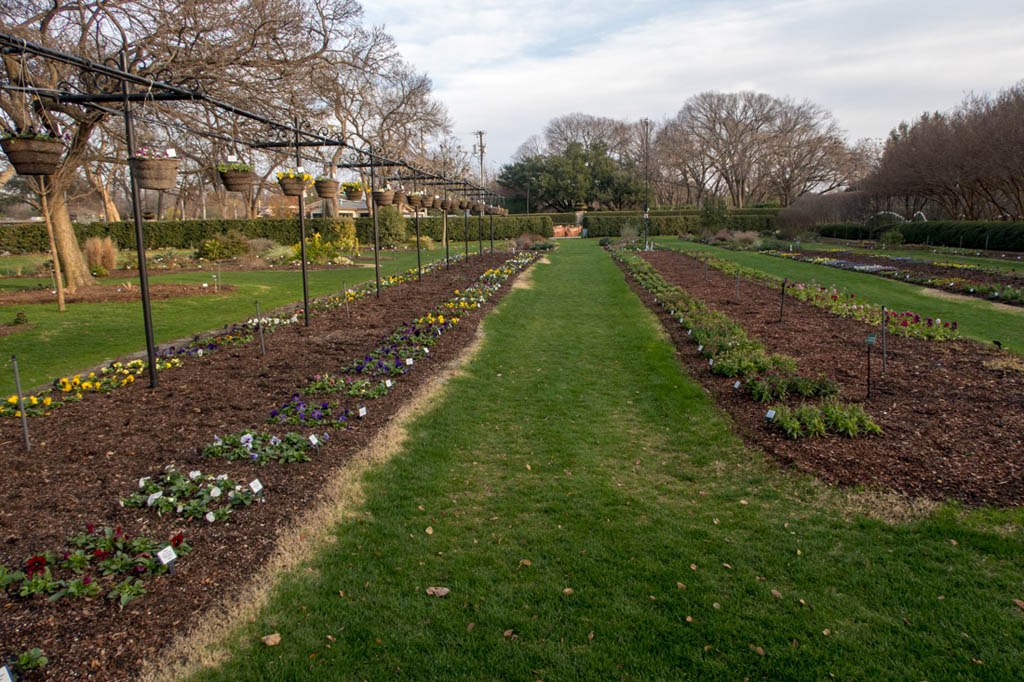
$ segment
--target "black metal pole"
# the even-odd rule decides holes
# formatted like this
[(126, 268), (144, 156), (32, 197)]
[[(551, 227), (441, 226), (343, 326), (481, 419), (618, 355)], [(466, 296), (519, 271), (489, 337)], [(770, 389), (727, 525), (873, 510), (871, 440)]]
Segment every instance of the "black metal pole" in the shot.
[(491, 214), (489, 218), (490, 228), (490, 253), (493, 254), (494, 252), (494, 231), (493, 214)]
[(871, 394), (871, 350), (872, 346), (869, 344), (867, 348), (867, 398), (870, 398)]
[[(306, 235), (305, 228), (304, 202), (305, 182), (302, 182), (302, 192), (298, 198), (301, 266), (303, 289), (303, 299), (304, 321), (305, 326), (309, 327), (309, 306), (308, 289), (307, 260), (305, 239)], [(296, 118), (294, 124), (295, 130), (294, 134), (296, 157), (296, 172), (302, 174), (301, 148), (299, 144), (298, 122)]]
[(376, 296), (379, 300), (381, 290), (379, 254), (380, 245), (379, 234), (378, 211), (378, 205), (373, 199), (372, 194), (375, 184), (375, 173), (374, 169), (375, 165), (373, 158), (372, 145), (369, 150), (370, 156), (371, 188), (370, 203), (372, 207), (372, 216), (374, 236), (374, 255), (376, 286)]
[(257, 328), (259, 336), (260, 342), (261, 352), (261, 356), (265, 356), (265, 345), (264, 336), (261, 313), (259, 305), (258, 300), (255, 301), (257, 316)]
[[(442, 205), (443, 236), (445, 244), (445, 254), (446, 270), (450, 269), (450, 260), (449, 249), (450, 235), (448, 231), (448, 211), (443, 208), (443, 202)], [(445, 187), (443, 193), (443, 199), (447, 201), (448, 192), (447, 187)]]
[[(130, 172), (130, 180), (132, 199), (133, 216), (138, 258), (140, 285), (147, 349), (148, 371), (151, 389), (157, 387), (156, 355), (151, 312), (145, 245), (145, 238), (142, 227), (142, 212), (139, 186), (134, 172)], [(124, 112), (127, 148), (129, 157), (135, 154), (135, 136), (127, 82), (122, 79), (122, 92), (124, 99)], [(121, 70), (128, 72), (127, 49), (121, 49)]]
[(783, 316), (785, 297), (785, 293), (788, 280), (785, 280), (782, 285), (780, 297), (780, 309), (779, 318), (778, 322), (781, 323), (783, 320)]
[(478, 216), (478, 255), (482, 255), (482, 249), (483, 251), (482, 242), (482, 234), (483, 222), (482, 218), (483, 214), (481, 211)]
[(421, 258), (420, 233), (419, 214), (417, 208), (415, 215), (415, 228), (416, 234), (417, 256), (417, 279), (422, 280), (422, 271)]
[(468, 232), (468, 218), (470, 209), (466, 209), (468, 210), (464, 210), (464, 251), (466, 259), (468, 263), (469, 250), (468, 243), (469, 243)]

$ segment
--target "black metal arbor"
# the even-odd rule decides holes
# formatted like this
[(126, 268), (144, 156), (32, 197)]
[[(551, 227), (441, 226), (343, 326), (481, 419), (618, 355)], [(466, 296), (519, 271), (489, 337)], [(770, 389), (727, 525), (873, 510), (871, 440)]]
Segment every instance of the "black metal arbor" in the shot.
[[(361, 149), (333, 137), (330, 128), (313, 129), (296, 118), (289, 123), (281, 122), (208, 96), (197, 81), (188, 80), (173, 84), (170, 72), (162, 71), (155, 74), (131, 72), (128, 59), (128, 44), (126, 38), (118, 60), (108, 60), (103, 64), (43, 46), (0, 32), (0, 54), (20, 56), (24, 60), (33, 57), (63, 64), (78, 70), (78, 86), (63, 81), (57, 89), (43, 89), (24, 84), (16, 85), (8, 81), (0, 82), (0, 88), (19, 91), (44, 102), (76, 105), (124, 117), (125, 143), (130, 156), (136, 148), (135, 121), (141, 120), (155, 125), (180, 129), (196, 135), (257, 149), (294, 149), (297, 168), (301, 169), (304, 157), (314, 162), (323, 160), (303, 156), (303, 148), (341, 147), (351, 150), (357, 158), (355, 162), (335, 165), (339, 168), (369, 168), (371, 173), (371, 192), (377, 183), (376, 168), (405, 169), (392, 179), (409, 180), (431, 187), (443, 188), (446, 198), (450, 188), (464, 188), (479, 197), (496, 196), (484, 188), (462, 179), (455, 179), (423, 170), (403, 161), (388, 158), (369, 149)], [(253, 121), (266, 127), (268, 140), (244, 139), (138, 115), (131, 106), (139, 102), (197, 101), (216, 110)], [(154, 343), (139, 182), (134, 166), (130, 173), (133, 216), (149, 369), (150, 387), (156, 387), (156, 348)], [(301, 248), (304, 322), (309, 325), (309, 305), (306, 249), (304, 192), (298, 196), (298, 229)], [(373, 212), (376, 295), (380, 296), (379, 232), (376, 205)], [(419, 249), (419, 212), (416, 216), (418, 274), (422, 271)], [(445, 239), (446, 265), (450, 267), (447, 238)], [(442, 214), (447, 235), (447, 210)], [(492, 215), (492, 252), (493, 248), (493, 219)], [(381, 182), (391, 179), (381, 176)]]

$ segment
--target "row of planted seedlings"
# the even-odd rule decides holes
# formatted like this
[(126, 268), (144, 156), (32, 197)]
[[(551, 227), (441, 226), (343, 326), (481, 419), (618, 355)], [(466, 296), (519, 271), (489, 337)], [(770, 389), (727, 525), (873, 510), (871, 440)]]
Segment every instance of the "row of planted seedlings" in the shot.
[(826, 287), (814, 282), (803, 282), (780, 277), (724, 259), (718, 258), (699, 250), (676, 247), (669, 247), (664, 250), (678, 251), (727, 275), (741, 277), (771, 289), (781, 290), (786, 295), (815, 306), (841, 317), (853, 319), (872, 326), (880, 327), (885, 323), (888, 334), (938, 341), (946, 341), (960, 338), (958, 322), (922, 316), (912, 311), (892, 311), (857, 297), (855, 293), (847, 293), (833, 286)]
[[(56, 409), (81, 400), (91, 393), (107, 393), (130, 384), (147, 371), (147, 364), (142, 359), (124, 362), (118, 361), (94, 371), (61, 377), (54, 380), (50, 388), (23, 396), (24, 413), (30, 417), (46, 416)], [(246, 344), (254, 341), (261, 330), (265, 334), (272, 333), (275, 329), (298, 322), (301, 308), (287, 316), (267, 316), (253, 317), (242, 323), (227, 325), (215, 334), (195, 338), (186, 344), (165, 346), (157, 349), (156, 370), (161, 371), (181, 366), (184, 358), (200, 358), (222, 348)], [(348, 289), (338, 294), (315, 300), (311, 304), (311, 316), (358, 300), (375, 293), (375, 283), (369, 282)], [(417, 279), (418, 271), (414, 268), (381, 280), (381, 288), (388, 288)], [(17, 395), (12, 395), (0, 403), (0, 417), (22, 417)], [(464, 253), (450, 258), (430, 262), (423, 267), (423, 273), (436, 272), (448, 263), (457, 263), (465, 258)]]
[[(86, 532), (68, 538), (65, 550), (30, 556), (20, 569), (0, 565), (0, 590), (10, 596), (25, 598), (43, 596), (52, 601), (68, 598), (92, 598), (102, 595), (123, 605), (146, 593), (146, 581), (174, 570), (174, 561), (192, 551), (182, 531), (173, 534), (165, 543), (146, 537), (131, 537), (120, 527), (87, 525)], [(506, 279), (533, 259), (527, 255), (508, 260), (504, 267), (486, 271), (472, 287), (456, 293), (442, 308), (396, 330), (371, 356), (383, 358), (367, 372), (368, 360), (351, 364), (340, 384), (327, 375), (318, 375), (287, 404), (272, 411), (266, 423), (346, 429), (351, 416), (365, 416), (367, 408), (333, 410), (328, 402), (305, 404), (298, 395), (340, 391), (367, 400), (385, 395), (393, 385), (392, 377), (408, 372), (414, 359), (429, 354), (429, 347), (443, 331), (452, 328), (463, 314), (478, 307)], [(238, 480), (227, 474), (214, 475), (197, 470), (183, 472), (171, 464), (158, 475), (139, 478), (137, 490), (119, 499), (120, 506), (149, 509), (155, 513), (211, 523), (229, 520), (235, 511), (263, 501), (265, 488), (260, 479)], [(240, 460), (261, 466), (271, 462), (286, 464), (310, 461), (312, 452), (331, 439), (330, 431), (318, 431), (307, 436), (291, 431), (280, 435), (250, 429), (216, 438), (201, 450), (202, 457)], [(253, 342), (258, 322), (271, 329), (297, 321), (296, 315), (289, 318), (266, 318), (228, 327), (223, 332), (183, 346), (163, 349), (159, 360), (162, 369), (181, 365), (181, 356), (203, 357), (224, 347)], [(131, 383), (146, 368), (142, 360), (115, 364), (97, 373), (64, 377), (55, 382), (55, 389), (69, 396), (59, 401), (83, 399), (82, 392), (106, 392)], [(54, 403), (48, 395), (38, 399), (39, 407), (26, 405), (26, 412), (35, 415), (48, 414)], [(344, 293), (348, 300), (356, 300), (373, 292), (373, 288), (357, 287)], [(415, 270), (392, 279), (392, 286), (415, 277)], [(324, 311), (336, 307), (336, 301), (328, 298), (318, 309)], [(388, 375), (377, 384), (373, 379)]]
[[(870, 264), (858, 264), (847, 260), (828, 257), (804, 255), (798, 252), (789, 252), (770, 250), (761, 253), (796, 261), (847, 270), (884, 277), (912, 284), (949, 291), (963, 295), (1014, 305), (1024, 305), (1024, 287), (1016, 287), (1008, 284), (987, 282), (968, 277), (928, 275), (894, 266)], [(931, 261), (920, 261), (927, 265), (999, 275), (998, 271), (986, 269), (973, 264)], [(874, 256), (883, 257), (896, 262), (906, 262), (914, 260), (906, 257), (884, 256)]]
[[(771, 404), (765, 415), (770, 427), (782, 431), (788, 438), (814, 437), (834, 433), (849, 437), (881, 434), (881, 428), (866, 414), (860, 404), (839, 402), (840, 385), (831, 377), (799, 372), (796, 359), (786, 355), (768, 352), (762, 343), (748, 336), (742, 326), (720, 311), (709, 310), (705, 303), (680, 287), (666, 281), (656, 269), (633, 250), (617, 249), (610, 253), (623, 264), (639, 285), (654, 296), (655, 302), (665, 309), (683, 327), (701, 355), (707, 359), (710, 373), (737, 380), (732, 385), (759, 402)], [(800, 405), (790, 406), (786, 400), (800, 400)]]

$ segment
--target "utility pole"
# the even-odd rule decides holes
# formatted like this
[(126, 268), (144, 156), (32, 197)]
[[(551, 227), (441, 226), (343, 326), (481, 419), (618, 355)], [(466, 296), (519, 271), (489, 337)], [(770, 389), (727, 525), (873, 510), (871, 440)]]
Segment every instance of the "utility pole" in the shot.
[(484, 143), (484, 137), (487, 131), (479, 130), (472, 133), (478, 137), (478, 143), (474, 144), (473, 154), (479, 156), (480, 172), (480, 182), (481, 186), (486, 186), (486, 181), (484, 163), (484, 157), (486, 150), (486, 146)]

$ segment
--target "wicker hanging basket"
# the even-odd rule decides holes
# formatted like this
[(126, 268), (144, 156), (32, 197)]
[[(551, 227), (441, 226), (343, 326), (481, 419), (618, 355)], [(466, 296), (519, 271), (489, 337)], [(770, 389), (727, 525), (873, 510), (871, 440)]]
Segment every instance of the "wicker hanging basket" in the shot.
[(441, 202), (441, 209), (445, 211), (450, 211), (453, 207), (453, 200), (443, 199)]
[(407, 195), (404, 191), (400, 190), (395, 190), (392, 203), (396, 206), (407, 203)]
[(234, 170), (220, 171), (221, 180), (228, 191), (239, 192), (244, 192), (249, 190), (254, 182), (255, 177), (251, 171)]
[(165, 190), (172, 189), (176, 186), (177, 178), (177, 172), (180, 160), (176, 158), (144, 158), (134, 157), (129, 159), (129, 165), (140, 189)]
[(0, 140), (1, 145), (11, 164), (19, 175), (52, 175), (59, 165), (64, 149), (64, 145), (60, 140), (52, 139), (22, 138), (11, 137)]
[(394, 191), (390, 190), (373, 190), (372, 194), (374, 203), (380, 206), (391, 205), (394, 201)]
[(415, 209), (422, 207), (423, 203), (423, 196), (416, 194), (407, 195), (406, 199), (409, 206)]
[(350, 201), (359, 201), (363, 199), (364, 193), (362, 189), (346, 189), (345, 192), (346, 199)]
[(472, 210), (476, 212), (481, 213), (484, 211), (485, 205), (482, 203), (474, 203), (472, 207)]
[(318, 197), (325, 199), (333, 199), (337, 197), (340, 185), (338, 182), (331, 180), (317, 180), (314, 184)]
[(461, 210), (465, 210), (469, 207), (470, 203), (468, 200), (460, 199), (458, 202), (457, 208)]
[(303, 196), (307, 187), (307, 182), (300, 177), (283, 177), (278, 179), (278, 182), (284, 195), (298, 197)]

